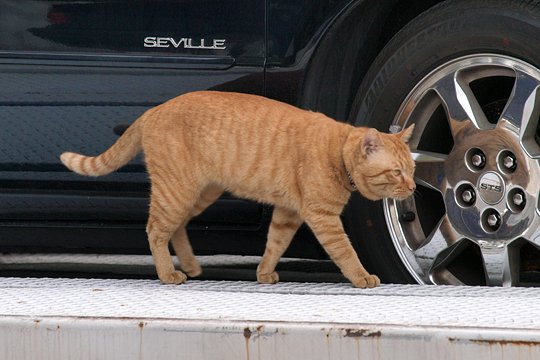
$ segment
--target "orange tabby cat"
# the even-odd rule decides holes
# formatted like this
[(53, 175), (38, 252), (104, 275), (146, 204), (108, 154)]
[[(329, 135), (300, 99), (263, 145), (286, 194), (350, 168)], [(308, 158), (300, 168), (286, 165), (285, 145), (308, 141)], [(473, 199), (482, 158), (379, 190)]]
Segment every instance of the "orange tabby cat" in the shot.
[(257, 280), (262, 283), (275, 283), (279, 280), (275, 267), (301, 224), (305, 221), (331, 258), (354, 286), (363, 288), (380, 285), (379, 279), (365, 270), (343, 229), (340, 215), (353, 190), (358, 189), (367, 199), (376, 200), (385, 197), (403, 199), (411, 195), (416, 188), (413, 179), (414, 163), (406, 143), (412, 134), (413, 126), (397, 134), (378, 133), (375, 129), (359, 128), (335, 121), (319, 113), (302, 110), (287, 104), (248, 94), (203, 91), (185, 94), (149, 110), (131, 125), (115, 144), (99, 156), (89, 157), (69, 152), (61, 154), (61, 161), (70, 169), (82, 175), (97, 176), (109, 174), (125, 164), (143, 149), (151, 184), (150, 206), (147, 235), (160, 282), (178, 284), (186, 281), (186, 275), (174, 268), (168, 248), (170, 240), (184, 272), (193, 277), (201, 274), (201, 268), (194, 255), (186, 233), (186, 223), (212, 203), (226, 190), (237, 196), (275, 205), (269, 232), (266, 249), (257, 270)]

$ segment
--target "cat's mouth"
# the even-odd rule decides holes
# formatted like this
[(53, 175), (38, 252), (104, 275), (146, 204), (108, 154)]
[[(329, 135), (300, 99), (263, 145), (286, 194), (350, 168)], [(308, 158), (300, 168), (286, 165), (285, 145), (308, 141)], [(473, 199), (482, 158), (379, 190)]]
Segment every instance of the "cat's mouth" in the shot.
[(392, 197), (393, 199), (401, 201), (405, 200), (414, 194), (414, 192), (410, 191), (408, 191), (404, 193), (394, 193)]

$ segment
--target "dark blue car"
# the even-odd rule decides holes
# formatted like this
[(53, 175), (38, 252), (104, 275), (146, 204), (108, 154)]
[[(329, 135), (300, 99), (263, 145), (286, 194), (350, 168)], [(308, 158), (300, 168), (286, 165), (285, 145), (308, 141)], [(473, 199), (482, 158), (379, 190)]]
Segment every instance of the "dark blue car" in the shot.
[[(148, 203), (148, 182), (142, 158), (138, 158), (118, 172), (102, 178), (91, 179), (70, 173), (59, 163), (58, 155), (66, 149), (94, 155), (109, 147), (123, 130), (147, 109), (185, 92), (208, 89), (258, 94), (324, 113), (345, 122), (392, 132), (416, 123), (416, 131), (410, 143), (417, 163), (415, 196), (403, 201), (386, 200), (372, 203), (354, 194), (343, 215), (344, 225), (364, 265), (386, 282), (487, 285), (524, 285), (536, 283), (535, 274), (540, 267), (540, 130), (540, 3), (536, 1), (454, 0), (317, 0), (161, 0), (0, 0), (0, 251), (148, 253), (145, 228)], [(271, 211), (264, 205), (225, 196), (188, 225), (193, 245), (198, 254), (262, 254)], [(286, 256), (322, 258), (326, 256), (308, 229), (302, 227)]]

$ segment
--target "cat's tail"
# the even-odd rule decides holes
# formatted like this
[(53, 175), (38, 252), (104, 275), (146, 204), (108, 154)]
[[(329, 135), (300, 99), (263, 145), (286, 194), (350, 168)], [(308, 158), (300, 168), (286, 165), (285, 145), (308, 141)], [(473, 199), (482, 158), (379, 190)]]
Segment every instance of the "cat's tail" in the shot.
[(111, 173), (127, 163), (140, 152), (142, 148), (141, 143), (141, 133), (140, 128), (142, 117), (130, 125), (121, 137), (108, 149), (100, 155), (93, 157), (83, 155), (71, 152), (65, 152), (61, 154), (60, 159), (67, 168), (81, 175), (90, 176), (101, 176)]

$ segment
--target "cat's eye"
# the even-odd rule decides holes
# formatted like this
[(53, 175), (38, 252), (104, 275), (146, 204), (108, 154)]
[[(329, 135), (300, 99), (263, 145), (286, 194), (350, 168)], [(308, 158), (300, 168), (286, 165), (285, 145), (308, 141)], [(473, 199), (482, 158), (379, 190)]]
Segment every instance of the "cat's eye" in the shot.
[(401, 175), (401, 170), (397, 169), (393, 170), (392, 169), (392, 173), (394, 176), (398, 176)]

